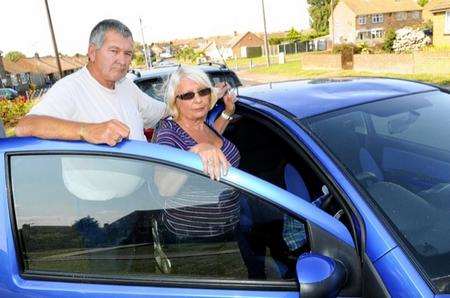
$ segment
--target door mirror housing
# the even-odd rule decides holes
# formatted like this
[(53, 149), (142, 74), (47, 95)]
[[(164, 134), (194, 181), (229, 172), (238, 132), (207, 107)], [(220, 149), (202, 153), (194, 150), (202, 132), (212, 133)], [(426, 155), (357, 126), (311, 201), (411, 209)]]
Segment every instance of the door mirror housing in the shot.
[(313, 253), (302, 254), (298, 259), (296, 265), (297, 277), (300, 287), (300, 297), (304, 298), (315, 297), (336, 297), (346, 282), (346, 271), (342, 263), (329, 257)]

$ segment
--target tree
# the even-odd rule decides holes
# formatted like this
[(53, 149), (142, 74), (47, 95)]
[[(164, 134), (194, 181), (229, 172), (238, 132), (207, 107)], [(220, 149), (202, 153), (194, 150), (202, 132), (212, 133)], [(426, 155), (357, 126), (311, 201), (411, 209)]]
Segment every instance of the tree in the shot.
[(291, 28), (286, 35), (286, 40), (290, 42), (294, 42), (300, 40), (302, 37), (301, 33), (296, 30), (294, 29), (296, 28)]
[(26, 57), (25, 54), (24, 54), (19, 51), (10, 51), (5, 55), (5, 59), (10, 60), (8, 61), (16, 62), (22, 58), (24, 58)]
[[(330, 16), (330, 6), (331, 0), (307, 0), (309, 7), (309, 13), (311, 20), (311, 28), (318, 32), (329, 32), (329, 25), (328, 20)], [(333, 5), (336, 6), (338, 0), (333, 0)]]
[(192, 48), (193, 47), (185, 46), (177, 51), (175, 55), (175, 58), (180, 61), (188, 62), (193, 63), (197, 62), (197, 59), (203, 56), (204, 54), (203, 52), (199, 52)]
[(383, 49), (386, 52), (392, 52), (393, 50), (393, 45), (396, 38), (396, 33), (394, 29), (391, 28), (387, 30), (384, 38)]
[(418, 0), (417, 3), (422, 7), (423, 7), (430, 1), (428, 0)]

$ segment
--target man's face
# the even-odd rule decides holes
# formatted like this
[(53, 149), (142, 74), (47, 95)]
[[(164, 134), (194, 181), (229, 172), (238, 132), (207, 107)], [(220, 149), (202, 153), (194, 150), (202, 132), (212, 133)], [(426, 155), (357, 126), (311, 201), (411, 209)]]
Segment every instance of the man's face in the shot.
[(109, 82), (116, 82), (125, 76), (129, 68), (130, 63), (131, 63), (133, 47), (133, 41), (131, 37), (125, 38), (119, 33), (112, 30), (105, 32), (105, 37), (103, 45), (99, 48), (96, 48), (94, 44), (89, 46), (89, 56), (92, 66), (97, 74), (102, 78), (99, 79)]

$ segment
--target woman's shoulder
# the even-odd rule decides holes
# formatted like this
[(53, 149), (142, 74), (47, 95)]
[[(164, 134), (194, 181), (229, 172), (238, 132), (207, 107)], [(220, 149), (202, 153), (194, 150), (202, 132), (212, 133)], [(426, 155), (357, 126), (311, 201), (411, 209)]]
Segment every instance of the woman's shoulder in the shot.
[(177, 123), (171, 119), (166, 118), (166, 119), (161, 120), (157, 128), (156, 128), (153, 140), (155, 143), (168, 145), (173, 147), (185, 149), (186, 145), (186, 141), (183, 136), (183, 132)]

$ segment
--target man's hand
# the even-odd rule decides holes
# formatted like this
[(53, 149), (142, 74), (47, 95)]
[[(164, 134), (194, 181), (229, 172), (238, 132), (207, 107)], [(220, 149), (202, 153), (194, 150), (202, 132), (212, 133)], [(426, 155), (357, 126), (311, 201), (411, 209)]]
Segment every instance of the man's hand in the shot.
[(79, 134), (81, 139), (94, 144), (107, 144), (110, 146), (115, 146), (116, 144), (121, 142), (123, 138), (128, 138), (130, 131), (129, 127), (117, 120), (113, 119), (108, 121), (100, 123), (83, 123), (80, 125)]

